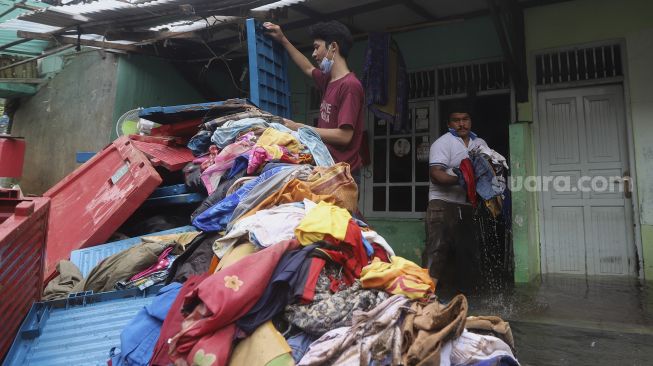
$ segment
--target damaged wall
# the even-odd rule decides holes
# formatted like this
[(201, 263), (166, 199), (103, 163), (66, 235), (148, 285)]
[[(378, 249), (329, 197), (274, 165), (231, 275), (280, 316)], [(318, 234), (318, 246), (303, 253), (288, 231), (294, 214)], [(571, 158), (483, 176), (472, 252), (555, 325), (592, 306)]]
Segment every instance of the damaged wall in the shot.
[[(158, 58), (136, 55), (128, 56), (86, 49), (80, 53), (68, 56), (66, 63), (51, 81), (40, 89), (36, 95), (23, 100), (14, 118), (11, 134), (26, 137), (27, 145), (24, 173), (20, 183), (26, 193), (41, 194), (79, 166), (76, 162), (76, 151), (99, 151), (116, 138), (115, 123), (124, 112), (133, 108), (206, 102), (204, 98), (189, 84), (169, 62)], [(48, 63), (43, 63), (44, 69), (55, 71), (61, 68), (55, 64), (62, 59), (58, 58)]]
[(77, 151), (98, 151), (108, 143), (113, 125), (113, 110), (116, 84), (117, 58), (114, 54), (92, 51), (82, 53), (71, 59), (62, 71), (32, 97), (23, 99), (14, 117), (12, 128), (12, 135), (25, 137), (27, 144), (23, 175), (20, 184), (25, 193), (41, 194), (63, 178), (78, 166), (75, 160)]

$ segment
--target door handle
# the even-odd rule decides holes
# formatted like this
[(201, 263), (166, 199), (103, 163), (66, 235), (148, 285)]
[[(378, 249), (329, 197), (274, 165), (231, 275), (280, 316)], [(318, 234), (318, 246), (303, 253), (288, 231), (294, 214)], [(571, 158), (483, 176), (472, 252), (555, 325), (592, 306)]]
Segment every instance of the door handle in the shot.
[(631, 177), (626, 175), (627, 176), (624, 176), (622, 180), (623, 181), (624, 197), (628, 199), (632, 198), (631, 183)]

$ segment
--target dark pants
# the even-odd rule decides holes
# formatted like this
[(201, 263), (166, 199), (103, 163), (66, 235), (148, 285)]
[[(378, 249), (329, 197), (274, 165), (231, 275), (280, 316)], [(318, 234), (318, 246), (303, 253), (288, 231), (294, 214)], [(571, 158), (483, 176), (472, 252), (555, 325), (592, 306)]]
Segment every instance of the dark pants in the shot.
[(425, 225), (427, 242), (422, 255), (422, 266), (428, 269), (431, 277), (438, 279), (439, 283), (444, 282), (447, 287), (455, 286), (455, 290), (466, 292), (475, 290), (480, 284), (480, 252), (477, 237), (477, 225), (474, 221), (473, 214), (473, 208), (469, 205), (456, 204), (440, 200), (431, 200), (428, 206)]

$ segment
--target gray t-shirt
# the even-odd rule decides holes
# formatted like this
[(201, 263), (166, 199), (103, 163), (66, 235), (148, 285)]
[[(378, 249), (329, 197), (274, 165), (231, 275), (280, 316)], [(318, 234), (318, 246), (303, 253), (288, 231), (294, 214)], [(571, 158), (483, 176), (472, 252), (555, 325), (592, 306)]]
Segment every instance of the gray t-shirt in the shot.
[[(469, 146), (466, 147), (462, 139), (449, 132), (447, 132), (433, 143), (430, 148), (429, 166), (441, 166), (448, 170), (455, 167), (459, 167), (462, 160), (469, 157), (469, 152), (475, 148), (482, 145), (487, 146), (486, 142), (482, 139), (477, 137), (476, 138), (470, 137)], [(438, 199), (450, 202), (463, 204), (467, 204), (466, 194), (465, 190), (459, 185), (449, 186), (437, 185), (430, 181), (429, 190), (429, 200)], [(449, 174), (454, 175), (450, 170)]]

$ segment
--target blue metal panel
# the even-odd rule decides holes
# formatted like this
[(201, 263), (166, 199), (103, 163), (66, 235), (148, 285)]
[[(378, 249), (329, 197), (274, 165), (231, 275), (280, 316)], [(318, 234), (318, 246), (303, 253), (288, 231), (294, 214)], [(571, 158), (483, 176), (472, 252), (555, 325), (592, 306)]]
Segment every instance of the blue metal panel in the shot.
[(184, 184), (180, 184), (176, 185), (164, 186), (158, 188), (151, 194), (149, 198), (157, 198), (183, 194), (189, 193), (188, 187)]
[(106, 365), (111, 348), (120, 346), (120, 333), (127, 324), (143, 306), (150, 304), (161, 286), (157, 286), (141, 291), (137, 289), (79, 296), (75, 298), (35, 303), (23, 322), (3, 365), (46, 365), (50, 366), (65, 365)]
[(86, 277), (95, 266), (102, 260), (114, 254), (118, 253), (135, 245), (141, 242), (141, 238), (144, 236), (150, 236), (171, 234), (194, 231), (198, 230), (193, 226), (185, 226), (179, 228), (163, 231), (123, 240), (105, 244), (83, 249), (72, 251), (70, 255), (70, 259), (80, 270), (83, 276)]
[(84, 163), (91, 159), (96, 153), (97, 152), (77, 152), (76, 155), (76, 162), (79, 163)]
[(206, 198), (205, 194), (190, 192), (185, 184), (181, 184), (177, 185), (174, 185), (157, 188), (144, 203), (142, 207), (146, 208), (185, 204), (202, 202)]
[(253, 19), (247, 19), (246, 23), (247, 29), (248, 52), (250, 75), (250, 100), (260, 108), (273, 114), (288, 118), (291, 117), (289, 80), (287, 70), (288, 54), (282, 47), (266, 35), (261, 23)]
[(187, 204), (201, 202), (208, 196), (198, 193), (189, 193), (185, 194), (175, 195), (163, 197), (150, 198), (144, 202), (144, 204), (140, 207), (147, 208), (158, 207)]
[[(212, 110), (225, 104), (224, 100), (223, 101), (215, 102), (161, 107), (161, 106), (145, 108), (139, 111), (139, 117), (161, 124), (170, 124), (197, 118), (201, 118), (207, 115)], [(240, 99), (234, 99), (234, 101), (239, 101), (244, 103), (247, 101)]]

